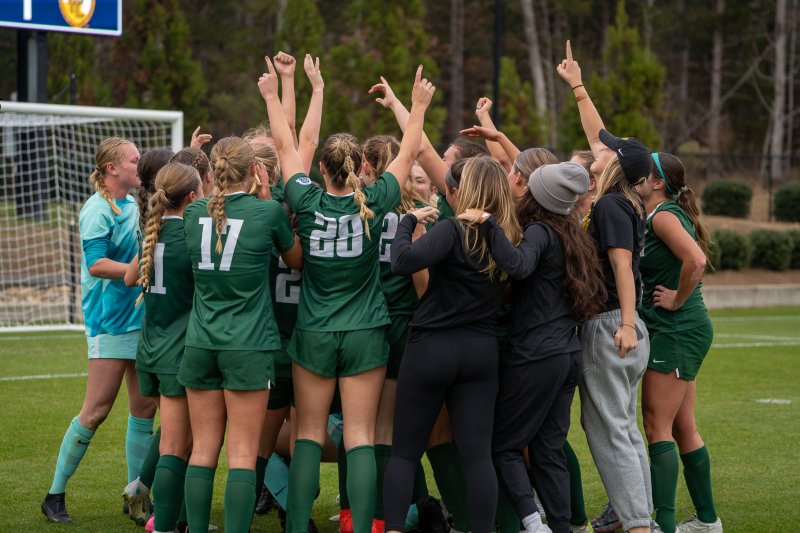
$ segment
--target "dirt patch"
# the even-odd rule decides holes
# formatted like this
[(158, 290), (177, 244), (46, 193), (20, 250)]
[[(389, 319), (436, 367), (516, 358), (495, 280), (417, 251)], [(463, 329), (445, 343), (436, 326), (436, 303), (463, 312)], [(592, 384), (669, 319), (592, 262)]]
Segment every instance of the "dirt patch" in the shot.
[(779, 272), (762, 269), (748, 269), (740, 271), (732, 271), (728, 270), (705, 274), (703, 278), (703, 286), (724, 286), (729, 285), (740, 286), (753, 285), (776, 284), (795, 284), (800, 285), (800, 270), (790, 270)]
[(764, 220), (741, 219), (737, 218), (718, 216), (702, 215), (701, 220), (710, 233), (718, 229), (724, 229), (733, 231), (745, 235), (756, 229), (769, 229), (783, 231), (793, 229), (800, 230), (800, 223), (794, 222), (768, 222)]

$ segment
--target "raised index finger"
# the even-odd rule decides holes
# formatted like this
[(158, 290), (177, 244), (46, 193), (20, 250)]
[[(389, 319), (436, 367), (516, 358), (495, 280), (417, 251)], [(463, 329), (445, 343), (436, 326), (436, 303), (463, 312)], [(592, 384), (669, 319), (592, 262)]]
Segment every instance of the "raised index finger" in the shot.
[(566, 57), (568, 61), (573, 61), (573, 58), (571, 48), (570, 40), (566, 40)]
[(276, 75), (276, 72), (271, 60), (269, 56), (265, 56), (265, 61), (267, 65), (268, 71), (270, 75)]
[(423, 66), (421, 65), (420, 64), (416, 72), (415, 79), (415, 84), (418, 84), (421, 80), (422, 76)]

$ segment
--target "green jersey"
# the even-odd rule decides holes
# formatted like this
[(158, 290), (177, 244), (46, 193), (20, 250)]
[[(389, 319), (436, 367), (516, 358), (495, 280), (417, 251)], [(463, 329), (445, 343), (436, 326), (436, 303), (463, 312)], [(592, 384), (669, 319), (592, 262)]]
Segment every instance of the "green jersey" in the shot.
[(193, 306), (187, 332), (186, 345), (197, 348), (235, 350), (272, 350), (281, 348), (280, 340), (271, 304), (268, 283), (268, 269), (273, 248), (287, 252), (294, 244), (294, 236), (288, 217), (280, 205), (272, 200), (264, 201), (243, 193), (227, 194), (224, 209), (227, 220), (222, 237), (222, 254), (216, 251), (217, 234), (214, 220), (208, 212), (208, 198), (191, 203), (185, 210), (185, 231), (195, 282)]
[(282, 178), (275, 184), (270, 187), (271, 199), (281, 203), (284, 201), (284, 184)]
[(442, 221), (448, 218), (455, 218), (455, 213), (447, 201), (446, 196), (447, 195), (441, 194), (438, 197), (437, 206), (436, 206), (439, 211), (437, 222)]
[(271, 259), (270, 270), (270, 284), (273, 309), (281, 339), (290, 339), (295, 328), (302, 280), (302, 272), (288, 267), (278, 253), (274, 252)]
[(384, 217), (400, 203), (401, 195), (397, 179), (392, 175), (384, 172), (374, 184), (364, 189), (366, 204), (376, 215), (368, 221), (369, 233), (368, 237), (352, 194), (345, 196), (336, 196), (327, 193), (317, 186), (302, 172), (293, 176), (285, 186), (285, 200), (297, 217), (298, 231), (304, 251), (304, 269), (297, 320), (297, 329), (321, 332), (346, 331), (378, 327), (390, 323), (386, 304), (380, 285), (379, 253)]
[(702, 283), (699, 283), (679, 310), (673, 311), (653, 307), (653, 294), (656, 286), (661, 285), (671, 290), (678, 288), (682, 263), (672, 252), (668, 246), (654, 233), (652, 226), (652, 221), (655, 214), (664, 211), (671, 213), (676, 216), (685, 230), (696, 240), (695, 230), (690, 218), (674, 200), (668, 200), (659, 205), (648, 218), (646, 223), (645, 244), (639, 266), (643, 284), (642, 298), (638, 310), (650, 333), (677, 332), (695, 328), (709, 318), (701, 293)]
[(194, 287), (191, 262), (189, 258), (184, 231), (184, 220), (177, 216), (164, 216), (157, 242), (153, 251), (153, 266), (150, 278), (150, 285), (144, 294), (145, 313), (137, 354), (136, 367), (144, 371), (169, 374), (177, 374), (184, 349), (188, 321), (192, 306)]
[[(418, 300), (411, 276), (405, 276), (396, 274), (391, 271), (391, 264), (390, 251), (400, 220), (404, 215), (391, 210), (384, 218), (380, 244), (380, 253), (379, 258), (380, 262), (381, 284), (390, 316), (403, 315), (412, 315)], [(423, 203), (415, 202), (417, 208), (425, 207)]]

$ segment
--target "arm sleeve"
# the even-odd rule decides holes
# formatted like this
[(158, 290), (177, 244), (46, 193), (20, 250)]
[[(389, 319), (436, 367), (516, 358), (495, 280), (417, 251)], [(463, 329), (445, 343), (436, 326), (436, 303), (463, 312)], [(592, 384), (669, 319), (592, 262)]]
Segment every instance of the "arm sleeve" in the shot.
[(598, 201), (593, 209), (592, 214), (596, 228), (596, 233), (600, 252), (605, 252), (610, 248), (619, 248), (634, 251), (634, 230), (631, 215), (625, 207), (615, 198), (609, 197), (607, 201)]
[(97, 261), (106, 257), (110, 243), (110, 236), (104, 236), (106, 237), (101, 237), (82, 241), (82, 246), (83, 252), (86, 262), (88, 268), (91, 268)]
[(523, 279), (529, 277), (535, 270), (541, 256), (545, 250), (548, 243), (547, 231), (537, 223), (526, 227), (523, 239), (518, 247), (513, 246), (494, 218), (491, 217), (479, 226), (479, 230), (486, 243), (493, 258), (499, 267), (514, 279)]
[(450, 252), (456, 237), (456, 232), (452, 222), (447, 224), (438, 224), (432, 230), (416, 241), (412, 243), (412, 234), (417, 223), (416, 216), (407, 213), (401, 220), (391, 248), (391, 257), (392, 271), (397, 274), (404, 275), (409, 275), (441, 262)]

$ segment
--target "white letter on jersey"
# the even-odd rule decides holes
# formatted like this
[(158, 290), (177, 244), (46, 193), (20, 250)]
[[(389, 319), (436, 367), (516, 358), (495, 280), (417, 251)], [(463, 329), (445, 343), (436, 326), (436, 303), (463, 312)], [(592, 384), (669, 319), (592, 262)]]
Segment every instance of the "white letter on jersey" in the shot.
[(154, 284), (149, 287), (149, 292), (153, 294), (158, 294), (165, 295), (167, 291), (164, 285), (164, 279), (163, 260), (165, 249), (165, 243), (157, 243), (154, 252)]

